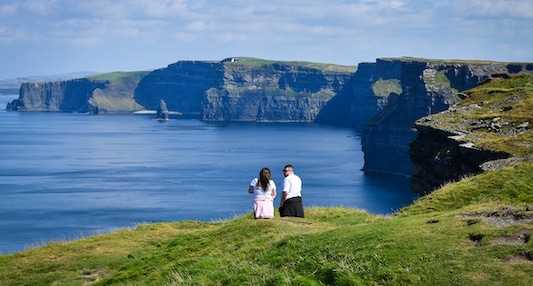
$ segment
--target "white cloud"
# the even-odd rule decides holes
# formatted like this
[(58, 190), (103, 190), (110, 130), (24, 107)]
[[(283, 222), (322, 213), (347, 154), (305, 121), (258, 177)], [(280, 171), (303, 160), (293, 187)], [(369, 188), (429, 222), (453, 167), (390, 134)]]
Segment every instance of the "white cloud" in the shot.
[(527, 0), (474, 0), (468, 1), (454, 0), (452, 3), (454, 7), (464, 15), (470, 16), (490, 18), (510, 18), (533, 19), (533, 1)]
[(199, 38), (193, 33), (187, 33), (181, 32), (177, 32), (173, 34), (173, 38), (181, 42), (185, 42), (190, 43), (194, 42)]
[(69, 41), (72, 45), (80, 47), (84, 47), (97, 45), (100, 41), (99, 38), (95, 37), (80, 37), (76, 38), (73, 38)]
[(196, 32), (200, 32), (212, 30), (215, 26), (215, 24), (206, 22), (204, 21), (193, 21), (186, 26), (186, 30)]
[[(220, 59), (231, 56), (244, 55), (277, 59), (292, 59), (352, 64), (362, 61), (371, 61), (378, 57), (402, 55), (447, 58), (464, 58), (524, 61), (532, 59), (533, 29), (533, 1), (519, 0), (335, 0), (202, 0), (86, 0), (82, 1), (60, 0), (1, 0), (0, 6), (0, 61), (9, 65), (9, 69), (30, 69), (32, 65), (23, 63), (32, 51), (39, 51), (41, 57), (65, 57), (65, 68), (70, 63), (84, 63), (106, 66), (114, 64), (117, 71), (122, 66), (157, 67), (157, 64), (170, 64), (179, 53), (179, 59)], [(76, 49), (83, 49), (84, 59), (71, 57), (77, 56)], [(72, 70), (85, 68), (71, 65)]]
[(146, 11), (146, 15), (152, 17), (156, 18), (176, 16), (181, 16), (189, 14), (190, 12), (187, 6), (186, 1), (166, 1), (157, 0), (155, 1), (139, 1), (139, 7)]

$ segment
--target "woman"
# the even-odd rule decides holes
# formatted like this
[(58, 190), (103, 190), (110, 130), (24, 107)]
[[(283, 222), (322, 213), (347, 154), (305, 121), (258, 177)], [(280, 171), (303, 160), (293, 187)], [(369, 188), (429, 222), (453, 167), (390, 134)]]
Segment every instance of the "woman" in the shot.
[(251, 182), (248, 191), (250, 194), (254, 194), (254, 218), (274, 218), (274, 208), (273, 204), (276, 193), (276, 186), (273, 180), (271, 180), (271, 171), (267, 168), (262, 168), (259, 174), (259, 178), (254, 178)]

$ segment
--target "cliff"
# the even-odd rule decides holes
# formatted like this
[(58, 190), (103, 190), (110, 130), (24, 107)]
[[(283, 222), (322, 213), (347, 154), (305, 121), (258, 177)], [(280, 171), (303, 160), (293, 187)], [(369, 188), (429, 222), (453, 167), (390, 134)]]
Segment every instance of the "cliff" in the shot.
[[(386, 173), (410, 176), (414, 170), (408, 152), (410, 142), (417, 136), (417, 132), (413, 127), (415, 122), (422, 117), (446, 110), (451, 106), (461, 100), (462, 92), (474, 87), (494, 74), (503, 73), (533, 73), (533, 64), (515, 64), (491, 62), (461, 61), (444, 61), (404, 58), (400, 59), (378, 59), (372, 68), (375, 73), (368, 72), (363, 75), (358, 75), (360, 68), (354, 77), (364, 84), (354, 96), (353, 106), (360, 102), (367, 102), (360, 107), (352, 107), (352, 110), (359, 110), (358, 117), (354, 117), (353, 126), (360, 126), (364, 123), (362, 130), (362, 146), (365, 156), (364, 171), (368, 173)], [(376, 112), (372, 115), (373, 108)]]
[(252, 58), (229, 58), (222, 61), (180, 61), (163, 68), (148, 72), (123, 73), (119, 72), (98, 75), (74, 80), (39, 83), (23, 83), (18, 99), (9, 104), (8, 110), (31, 111), (53, 111), (76, 112), (100, 114), (105, 113), (129, 113), (142, 110), (157, 110), (161, 101), (165, 102), (170, 114), (180, 114), (181, 118), (188, 117), (198, 118), (208, 121), (266, 121), (289, 122), (313, 122), (325, 104), (339, 92), (355, 71), (357, 67), (304, 62), (295, 62), (271, 61)]
[(195, 61), (181, 61), (164, 68), (153, 71), (141, 79), (135, 91), (134, 95), (135, 101), (141, 105), (146, 109), (153, 110), (157, 109), (161, 99), (165, 102), (169, 110), (181, 112), (185, 117), (201, 117), (202, 107), (201, 103), (204, 99), (206, 90), (214, 86), (218, 86), (222, 85), (223, 64), (219, 62)]
[(465, 92), (466, 98), (446, 111), (418, 119), (415, 126), (419, 134), (410, 144), (410, 157), (414, 165), (414, 170), (411, 179), (411, 188), (419, 194), (427, 194), (444, 184), (487, 171), (497, 169), (520, 162), (533, 162), (533, 131), (531, 127), (533, 120), (533, 75), (521, 75), (519, 76), (504, 76), (500, 78), (496, 77), (477, 87)]
[(170, 110), (177, 111), (186, 116), (198, 117), (206, 121), (244, 121), (313, 122), (324, 104), (338, 93), (356, 68), (300, 62), (280, 62), (249, 58), (230, 58), (219, 62), (180, 61), (165, 68), (154, 71), (141, 80), (135, 92), (136, 101), (148, 109), (155, 109), (160, 100), (164, 100)]
[(206, 96), (202, 104), (202, 119), (208, 121), (267, 121), (290, 122), (313, 122), (326, 103), (340, 91), (355, 69), (356, 68), (336, 66), (339, 70), (332, 70), (327, 68), (333, 67), (299, 62), (277, 62), (261, 61), (238, 58), (223, 62), (224, 70), (221, 85), (207, 90)]
[(373, 92), (371, 86), (375, 82), (376, 70), (376, 63), (360, 63), (356, 72), (354, 73), (335, 97), (328, 101), (315, 120), (320, 123), (353, 127), (360, 130), (373, 114), (377, 113), (382, 102)]
[(104, 83), (93, 82), (85, 78), (65, 81), (49, 82), (33, 82), (23, 83), (20, 88), (20, 98), (12, 102), (6, 107), (8, 110), (29, 111), (55, 111), (78, 112), (88, 113), (92, 111), (94, 107), (88, 102), (94, 90), (104, 86)]
[(116, 72), (69, 80), (48, 82), (26, 82), (21, 84), (19, 98), (13, 101), (6, 106), (6, 110), (27, 111), (42, 111), (65, 112), (90, 113), (96, 114), (103, 113), (117, 113), (130, 112), (142, 107), (133, 101), (133, 93), (140, 78), (144, 76), (145, 72), (134, 72), (130, 73)]

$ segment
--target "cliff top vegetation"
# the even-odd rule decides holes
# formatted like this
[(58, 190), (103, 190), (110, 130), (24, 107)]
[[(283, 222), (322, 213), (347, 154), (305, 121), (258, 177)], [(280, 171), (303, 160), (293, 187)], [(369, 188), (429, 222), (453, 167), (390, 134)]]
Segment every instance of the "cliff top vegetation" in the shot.
[(282, 61), (270, 60), (248, 57), (235, 57), (224, 60), (224, 62), (232, 64), (242, 64), (246, 65), (250, 67), (257, 67), (265, 65), (278, 64), (282, 64), (299, 66), (322, 70), (329, 72), (342, 73), (346, 73), (353, 74), (357, 69), (357, 65), (352, 66), (340, 65), (324, 63), (320, 63), (304, 61)]
[(113, 72), (97, 74), (87, 76), (87, 79), (88, 78), (92, 80), (103, 81), (107, 81), (114, 82), (123, 80), (126, 78), (137, 78), (139, 80), (143, 77), (149, 73), (149, 71), (137, 71), (129, 72), (119, 71), (115, 71), (117, 72)]
[(97, 81), (101, 81), (106, 83), (106, 88), (95, 90), (89, 102), (100, 109), (100, 112), (109, 114), (116, 113), (128, 113), (132, 110), (140, 110), (144, 108), (136, 102), (133, 97), (135, 89), (142, 78), (150, 72), (146, 71), (124, 72), (118, 71), (116, 72), (104, 73), (87, 76), (90, 80)]
[[(404, 56), (406, 57), (393, 57), (387, 58), (389, 57), (380, 58), (377, 60), (390, 61), (415, 62), (424, 62), (432, 64), (455, 64), (476, 65), (499, 64), (513, 64), (513, 62), (501, 62), (486, 60), (475, 60), (453, 59), (431, 59), (415, 57), (410, 57)], [(523, 63), (518, 63), (521, 64)]]
[(515, 157), (531, 161), (533, 157), (533, 103), (533, 75), (516, 75), (496, 77), (475, 88), (465, 92), (468, 97), (445, 112), (432, 115), (419, 120), (417, 124), (448, 131), (459, 135), (458, 140), (479, 148), (507, 153)]

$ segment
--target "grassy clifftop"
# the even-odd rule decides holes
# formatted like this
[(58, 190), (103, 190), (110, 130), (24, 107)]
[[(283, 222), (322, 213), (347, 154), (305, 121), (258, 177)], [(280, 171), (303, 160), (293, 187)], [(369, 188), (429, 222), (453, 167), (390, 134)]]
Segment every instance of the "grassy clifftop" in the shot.
[(143, 77), (149, 73), (149, 71), (139, 71), (129, 72), (118, 71), (114, 72), (104, 73), (90, 75), (86, 77), (92, 80), (105, 81), (116, 82), (120, 82), (130, 80), (127, 78), (135, 78), (138, 80)]
[(270, 60), (248, 57), (234, 57), (234, 58), (225, 59), (226, 63), (236, 65), (243, 65), (251, 67), (257, 67), (267, 65), (276, 64), (291, 65), (304, 67), (316, 69), (326, 72), (345, 73), (352, 74), (356, 72), (358, 66), (350, 66), (333, 64), (312, 62), (304, 61), (282, 61)]
[(106, 88), (95, 90), (92, 97), (89, 101), (92, 105), (96, 106), (100, 109), (100, 113), (128, 113), (134, 110), (140, 110), (144, 108), (134, 101), (134, 92), (140, 80), (150, 72), (146, 71), (140, 71), (138, 72), (115, 72), (91, 75), (87, 77), (91, 80), (96, 81), (106, 82)]
[(425, 62), (433, 64), (461, 64), (476, 65), (499, 64), (504, 63), (509, 64), (513, 64), (513, 62), (500, 62), (488, 60), (476, 60), (454, 59), (432, 59), (416, 57), (409, 57), (400, 57), (380, 58), (380, 60), (391, 61), (414, 62)]
[(228, 221), (208, 223), (189, 221), (143, 225), (109, 234), (91, 237), (73, 242), (58, 242), (39, 248), (0, 257), (0, 284), (9, 285), (262, 285), (531, 285), (533, 281), (533, 242), (529, 241), (533, 230), (533, 164), (521, 164), (511, 169), (489, 172), (446, 187), (427, 196), (392, 216), (375, 216), (359, 210), (340, 208), (318, 208), (306, 209), (306, 219), (278, 218), (271, 220), (254, 220), (251, 214)]
[(436, 129), (440, 129), (455, 133), (460, 133), (459, 141), (487, 150), (505, 152), (522, 160), (533, 161), (533, 133), (531, 124), (533, 124), (533, 75), (527, 74), (509, 76), (505, 75), (501, 78), (495, 78), (473, 89), (466, 92), (467, 98), (445, 112), (429, 116), (420, 120), (417, 124), (429, 126)]

